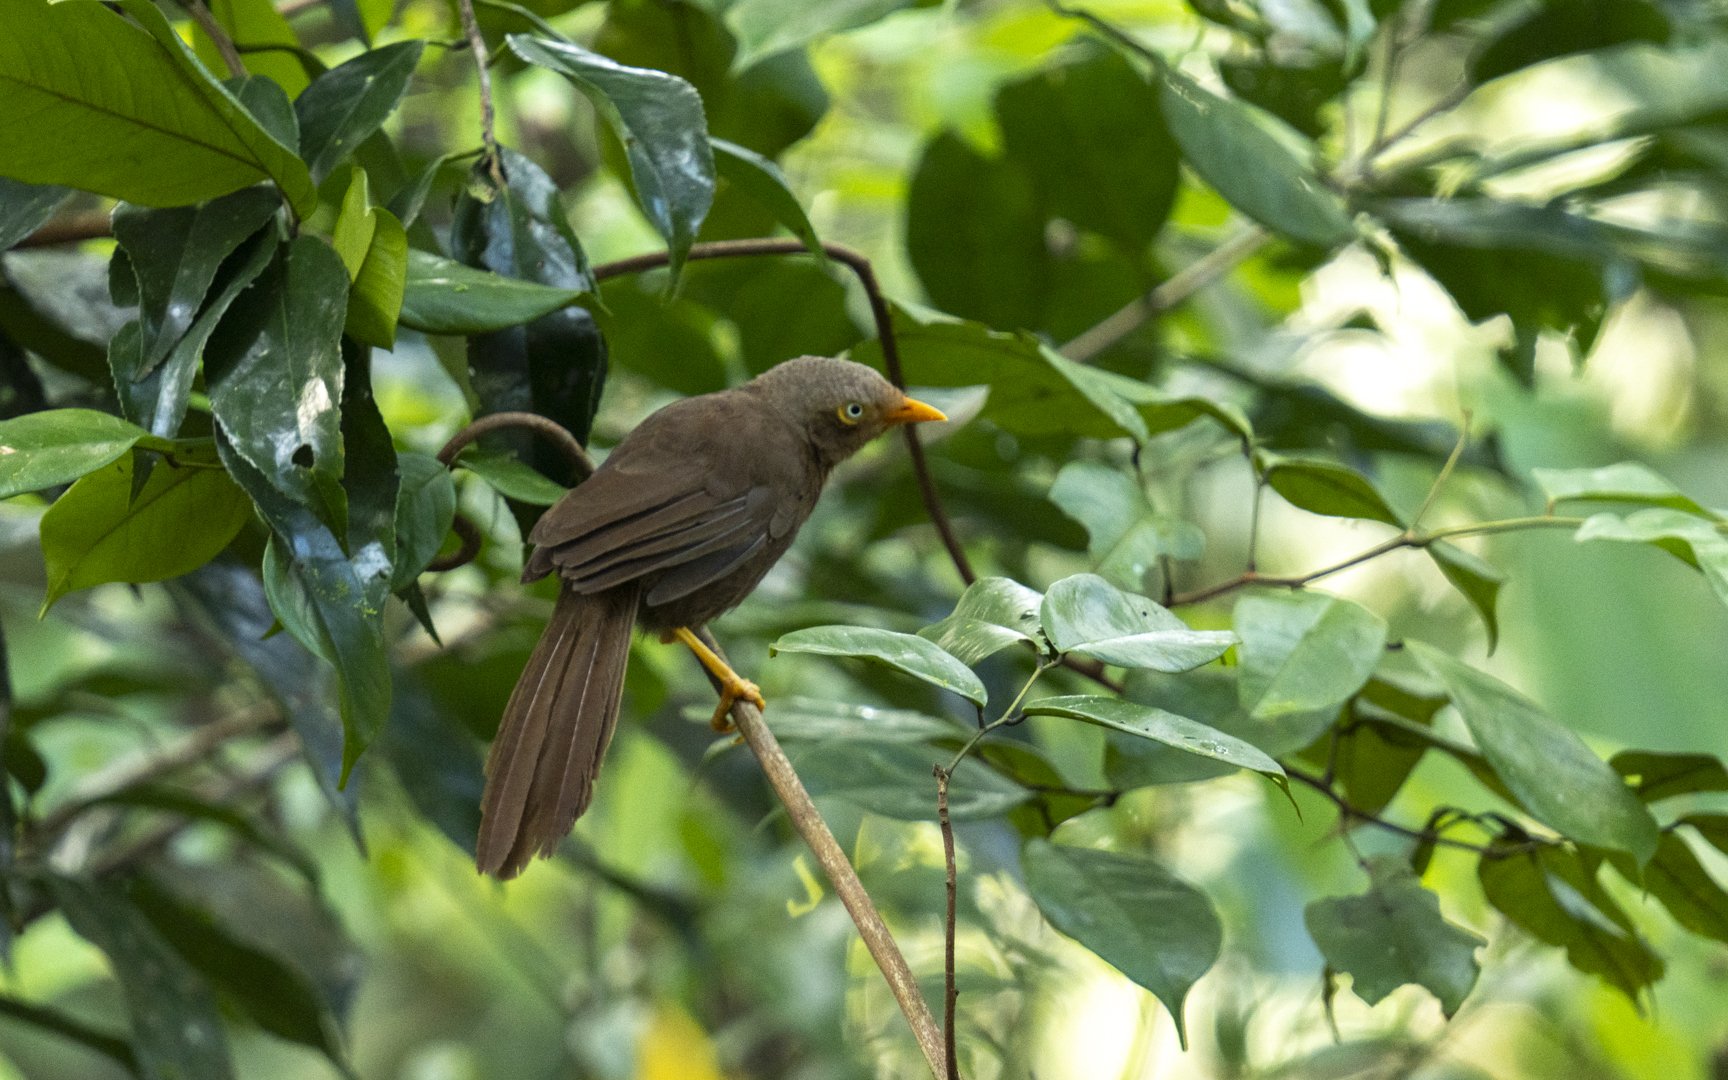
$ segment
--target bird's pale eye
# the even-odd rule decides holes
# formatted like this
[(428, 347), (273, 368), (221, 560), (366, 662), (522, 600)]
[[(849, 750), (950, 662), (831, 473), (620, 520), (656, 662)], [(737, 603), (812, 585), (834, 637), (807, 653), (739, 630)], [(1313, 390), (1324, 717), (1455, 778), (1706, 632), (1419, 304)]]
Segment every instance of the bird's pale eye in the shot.
[(857, 423), (863, 418), (865, 410), (863, 404), (856, 402), (850, 402), (843, 406), (838, 411), (839, 418), (848, 425), (853, 425)]

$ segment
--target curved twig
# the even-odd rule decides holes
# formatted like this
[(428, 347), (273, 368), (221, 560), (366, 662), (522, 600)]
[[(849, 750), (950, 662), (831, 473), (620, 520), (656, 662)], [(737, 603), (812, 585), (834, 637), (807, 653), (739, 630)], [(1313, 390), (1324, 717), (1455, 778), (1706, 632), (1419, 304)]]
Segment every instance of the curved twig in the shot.
[[(580, 481), (593, 474), (595, 466), (587, 451), (566, 428), (547, 417), (527, 412), (511, 411), (490, 414), (476, 419), (453, 435), (435, 457), (447, 468), (451, 468), (463, 449), (485, 435), (504, 428), (523, 428), (546, 437), (569, 459)], [(463, 541), (457, 552), (434, 560), (426, 569), (435, 572), (448, 571), (467, 564), (478, 555), (483, 540), (479, 527), (458, 512), (452, 520), (452, 528)]]
[(429, 572), (445, 572), (467, 564), (477, 557), (482, 544), (482, 533), (476, 525), (459, 512), (454, 515), (452, 522), (452, 530), (457, 533), (462, 542), (460, 548), (450, 555), (436, 558), (426, 566)]

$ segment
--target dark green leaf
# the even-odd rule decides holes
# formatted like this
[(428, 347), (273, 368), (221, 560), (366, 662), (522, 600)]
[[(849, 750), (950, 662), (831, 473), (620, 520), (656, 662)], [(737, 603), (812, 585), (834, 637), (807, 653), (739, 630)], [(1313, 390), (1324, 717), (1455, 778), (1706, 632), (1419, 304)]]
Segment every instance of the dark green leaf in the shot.
[(481, 755), (473, 737), (452, 715), (443, 697), (430, 691), (424, 681), (398, 669), (396, 693), (393, 697), (389, 724), (374, 748), (387, 761), (419, 813), (439, 828), (455, 845), (472, 855), (479, 832), (481, 800), (485, 783)]
[(648, 275), (633, 275), (612, 279), (601, 285), (601, 299), (606, 309), (595, 313), (607, 342), (609, 362), (681, 394), (694, 395), (727, 388), (727, 368), (714, 345), (715, 312), (691, 299), (690, 286), (711, 263), (702, 263), (686, 272), (686, 288), (678, 301), (669, 300)]
[(1240, 640), (1238, 689), (1242, 706), (1255, 718), (1268, 719), (1286, 715), (1325, 712), (1335, 715), (1339, 706), (1363, 688), (1383, 656), (1387, 629), (1383, 619), (1352, 601), (1316, 591), (1306, 591), (1246, 596), (1236, 604), (1232, 623)]
[(1308, 63), (1291, 63), (1282, 57), (1275, 63), (1256, 57), (1229, 56), (1220, 59), (1218, 64), (1223, 81), (1236, 96), (1271, 113), (1309, 138), (1318, 138), (1326, 132), (1327, 125), (1319, 115), (1321, 107), (1338, 96), (1349, 82), (1347, 67), (1336, 58), (1320, 58)]
[(1642, 867), (1653, 855), (1659, 838), (1656, 822), (1616, 772), (1587, 748), (1576, 734), (1551, 719), (1538, 706), (1507, 685), (1422, 642), (1409, 639), (1405, 647), (1442, 682), (1484, 756), (1532, 816), (1577, 842), (1629, 852)]
[(791, 190), (783, 173), (773, 160), (747, 148), (723, 139), (709, 137), (717, 175), (742, 190), (803, 242), (824, 263), (827, 256), (804, 210)]
[(299, 150), (309, 166), (314, 183), (321, 183), (349, 153), (381, 126), (402, 98), (426, 42), (414, 38), (368, 51), (318, 77), (294, 102), (301, 134)]
[(527, 322), (575, 303), (584, 294), (582, 289), (556, 288), (476, 269), (412, 248), (407, 253), (406, 282), (399, 320), (400, 324), (431, 335), (469, 335), (498, 330)]
[(1356, 231), (1341, 201), (1321, 183), (1310, 165), (1291, 148), (1296, 143), (1310, 144), (1292, 131), (1285, 138), (1272, 132), (1283, 123), (1249, 104), (1217, 97), (1171, 68), (1160, 71), (1162, 114), (1187, 164), (1232, 205), (1271, 230), (1319, 247), (1332, 248), (1351, 241)]
[(661, 71), (626, 66), (575, 45), (515, 33), (506, 38), (512, 50), (524, 60), (568, 77), (589, 99), (626, 148), (639, 206), (667, 242), (675, 279), (715, 196), (715, 167), (700, 95), (687, 81)]
[(870, 628), (851, 626), (825, 626), (796, 631), (782, 637), (770, 646), (770, 657), (782, 652), (841, 657), (857, 657), (875, 660), (940, 688), (954, 692), (982, 707), (988, 702), (984, 685), (968, 667), (933, 643), (917, 636)]
[(1040, 653), (1044, 651), (1040, 623), (1041, 594), (1007, 578), (987, 577), (973, 582), (965, 591), (950, 616), (919, 631), (918, 636), (931, 641), (969, 667), (1005, 648), (1022, 641), (1029, 643)]
[(804, 0), (739, 0), (725, 9), (725, 22), (738, 40), (738, 51), (733, 63), (734, 71), (742, 71), (762, 60), (788, 50), (799, 49), (818, 37), (868, 25), (893, 12), (912, 5), (914, 0), (824, 0), (815, 4)]
[(1369, 481), (1356, 471), (1345, 466), (1325, 461), (1298, 459), (1262, 452), (1263, 481), (1294, 506), (1320, 515), (1376, 520), (1401, 528), (1404, 524)]
[[(722, 302), (717, 296), (712, 304), (737, 326), (744, 366), (751, 375), (759, 374), (788, 358), (801, 355), (837, 356), (863, 338), (847, 311), (846, 289), (829, 270), (811, 260), (796, 260), (760, 261), (758, 266), (746, 268), (733, 259), (735, 269), (751, 271)], [(687, 291), (694, 297), (698, 291), (696, 274), (687, 272)], [(719, 260), (706, 263), (707, 268), (721, 269)]]
[(392, 592), (412, 585), (435, 557), (451, 527), (456, 505), (455, 488), (448, 469), (433, 456), (411, 452), (397, 452), (397, 463), (400, 474), (400, 486), (395, 516), (394, 533), (397, 548), (391, 583)]
[(248, 499), (217, 463), (210, 448), (177, 450), (174, 463), (158, 462), (135, 498), (133, 488), (134, 455), (127, 455), (78, 481), (51, 506), (41, 521), (41, 541), (49, 581), (43, 611), (68, 592), (110, 582), (153, 582), (191, 572), (221, 552), (251, 517)]
[(58, 321), (43, 314), (28, 295), (18, 288), (0, 286), (0, 332), (14, 344), (30, 350), (49, 363), (99, 385), (106, 383), (110, 377), (104, 349), (85, 337), (69, 332)]
[[(954, 740), (968, 737), (971, 730), (952, 720), (906, 710), (877, 708), (799, 697), (775, 698), (771, 708), (764, 712), (764, 718), (775, 735), (783, 740), (897, 742), (925, 742), (939, 739)], [(706, 718), (709, 710), (702, 708), (702, 717)]]
[(285, 146), (296, 147), (300, 144), (298, 121), (288, 95), (281, 84), (268, 76), (253, 75), (241, 80), (228, 80), (224, 83), (259, 124), (278, 142)]
[(441, 171), (455, 160), (468, 156), (467, 151), (457, 151), (437, 157), (428, 163), (407, 183), (390, 198), (388, 208), (399, 220), (405, 229), (413, 227), (417, 221), (434, 184)]
[(0, 994), (0, 1015), (25, 1023), (72, 1040), (111, 1059), (121, 1068), (133, 1076), (140, 1076), (140, 1066), (131, 1046), (126, 1040), (95, 1030), (57, 1010), (17, 1000)]
[(264, 131), (227, 91), (215, 82), (149, 0), (119, 0), (136, 25), (98, 4), (52, 5), (26, 0), (11, 7), (8, 33), (0, 46), (0, 140), (0, 173), (34, 184), (64, 183), (132, 202), (156, 206), (183, 205), (222, 195), (267, 179), (276, 181), (300, 213), (311, 213), (317, 197), (303, 162)]
[(1682, 818), (1677, 824), (1684, 824), (1693, 826), (1703, 838), (1725, 854), (1728, 854), (1728, 815), (1720, 814), (1693, 814)]
[(1288, 785), (1283, 768), (1251, 744), (1194, 720), (1163, 710), (1116, 698), (1097, 696), (1061, 696), (1034, 700), (1023, 707), (1027, 715), (1050, 715), (1067, 717), (1162, 743), (1187, 753), (1259, 772), (1288, 792)]
[(151, 809), (223, 825), (241, 839), (277, 857), (300, 874), (315, 889), (320, 881), (317, 866), (306, 853), (284, 838), (264, 828), (231, 806), (213, 804), (186, 793), (156, 784), (143, 783), (100, 798), (101, 803)]
[(1189, 990), (1216, 962), (1221, 952), (1222, 927), (1207, 897), (1145, 855), (1056, 845), (1034, 838), (1021, 851), (1027, 890), (1051, 925), (1079, 942), (1153, 994), (1171, 1011), (1184, 1050), (1188, 1046), (1182, 1007)]
[(1625, 779), (1641, 801), (1648, 803), (1679, 795), (1705, 791), (1728, 791), (1728, 771), (1717, 757), (1707, 754), (1663, 753), (1627, 750), (1616, 754), (1608, 764)]
[(87, 409), (60, 409), (37, 412), (0, 422), (0, 499), (66, 484), (122, 458), (141, 440), (157, 449), (167, 449), (171, 444), (153, 439), (145, 430), (119, 417)]
[(490, 454), (471, 448), (464, 451), (458, 458), (456, 464), (475, 473), (487, 481), (495, 490), (509, 498), (534, 506), (550, 506), (559, 501), (569, 491), (509, 454)]
[(1099, 574), (1119, 586), (1132, 589), (1145, 588), (1146, 575), (1157, 567), (1160, 556), (1193, 561), (1203, 553), (1205, 535), (1197, 526), (1183, 520), (1157, 515), (1136, 478), (1122, 470), (1092, 462), (1072, 461), (1063, 466), (1049, 492), (1050, 501), (1088, 530), (1089, 553)]
[[(928, 821), (936, 820), (936, 781), (931, 768), (948, 764), (954, 751), (900, 742), (823, 741), (808, 744), (791, 754), (797, 773), (813, 796), (837, 797), (869, 811), (899, 820)], [(999, 816), (1030, 798), (1031, 793), (975, 759), (967, 758), (955, 769), (949, 788), (950, 817), (958, 822)]]
[(1468, 551), (1443, 541), (1436, 541), (1426, 545), (1426, 551), (1444, 575), (1474, 607), (1484, 621), (1488, 637), (1488, 650), (1491, 655), (1497, 644), (1498, 631), (1496, 610), (1498, 593), (1504, 578), (1493, 566)]
[[(1410, 737), (1400, 729), (1390, 725), (1382, 727), (1370, 722), (1358, 722), (1350, 725), (1337, 741), (1332, 762), (1335, 777), (1353, 807), (1367, 814), (1378, 814), (1391, 803), (1429, 747), (1426, 741)], [(1358, 700), (1358, 715), (1363, 711)]]
[(1678, 922), (1695, 933), (1728, 943), (1728, 895), (1703, 867), (1685, 840), (1671, 830), (1663, 833), (1655, 856), (1644, 871), (1644, 883), (1647, 889), (1660, 900)]
[(1674, 555), (1700, 571), (1711, 589), (1719, 599), (1728, 605), (1728, 539), (1719, 528), (1706, 521), (1680, 511), (1662, 508), (1652, 508), (1635, 512), (1622, 518), (1609, 513), (1596, 514), (1587, 519), (1574, 535), (1575, 541), (1605, 540), (1651, 544)]
[(1554, 57), (1596, 50), (1635, 41), (1666, 44), (1670, 33), (1669, 21), (1658, 5), (1642, 0), (1546, 0), (1539, 6), (1525, 10), (1529, 12), (1473, 58), (1469, 72), (1475, 82), (1485, 82)]
[(1058, 652), (1078, 651), (1112, 665), (1172, 672), (1190, 670), (1220, 657), (1237, 639), (1231, 632), (1195, 631), (1163, 607), (1144, 597), (1122, 592), (1097, 575), (1081, 574), (1057, 581), (1045, 595), (1041, 609), (1042, 629)]
[(1365, 895), (1317, 900), (1307, 906), (1304, 922), (1331, 968), (1353, 975), (1352, 989), (1369, 1005), (1375, 1005), (1403, 984), (1417, 983), (1438, 997), (1447, 1018), (1454, 1015), (1475, 984), (1480, 970), (1474, 951), (1486, 943), (1482, 938), (1447, 921), (1440, 912), (1439, 897), (1423, 887), (1405, 859), (1376, 855), (1367, 861), (1372, 884)]
[(371, 348), (343, 338), (344, 377), (341, 410), (341, 430), (347, 467), (342, 482), (349, 511), (345, 549), (350, 553), (357, 574), (374, 590), (380, 605), (392, 582), (397, 555), (395, 524), (400, 505), (400, 479), (393, 441), (376, 402), (371, 381)]
[(0, 251), (8, 250), (29, 236), (50, 219), (71, 194), (70, 188), (56, 185), (35, 185), (0, 177)]
[(1569, 501), (1608, 501), (1638, 503), (1681, 511), (1717, 522), (1724, 521), (1723, 517), (1686, 496), (1665, 479), (1644, 465), (1634, 462), (1622, 462), (1602, 468), (1561, 470), (1537, 468), (1531, 470), (1531, 475), (1551, 504)]
[(179, 1080), (228, 1080), (232, 1075), (225, 1032), (212, 993), (197, 973), (165, 942), (152, 924), (123, 894), (110, 886), (57, 877), (50, 879), (51, 890), (72, 929), (104, 952), (123, 992), (132, 1024), (132, 1045), (145, 1077), (173, 1077)]

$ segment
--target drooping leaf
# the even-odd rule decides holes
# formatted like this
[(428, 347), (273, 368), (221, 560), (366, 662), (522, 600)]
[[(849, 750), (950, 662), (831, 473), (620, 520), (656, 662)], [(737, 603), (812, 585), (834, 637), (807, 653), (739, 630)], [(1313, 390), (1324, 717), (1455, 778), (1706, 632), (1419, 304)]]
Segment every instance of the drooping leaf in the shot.
[(1493, 566), (1468, 551), (1443, 541), (1436, 541), (1427, 545), (1425, 549), (1441, 572), (1475, 608), (1483, 620), (1488, 634), (1488, 650), (1491, 655), (1497, 644), (1497, 596), (1504, 577)]
[[(837, 797), (869, 811), (899, 820), (932, 821), (937, 817), (937, 783), (931, 768), (948, 765), (954, 751), (903, 742), (812, 742), (792, 752), (793, 765), (813, 797)], [(970, 756), (955, 769), (949, 787), (949, 816), (958, 822), (999, 816), (1032, 797), (1032, 793)]]
[(1663, 508), (1650, 508), (1632, 513), (1623, 518), (1607, 513), (1591, 515), (1573, 536), (1577, 542), (1604, 540), (1650, 544), (1680, 558), (1703, 574), (1706, 582), (1718, 598), (1728, 605), (1728, 537), (1711, 523), (1681, 511)]
[(782, 740), (807, 741), (925, 742), (937, 739), (965, 739), (972, 732), (953, 720), (900, 709), (886, 709), (799, 697), (777, 698), (763, 716), (771, 730)]
[(1646, 803), (1690, 793), (1708, 791), (1728, 791), (1728, 771), (1717, 757), (1708, 754), (1664, 753), (1628, 750), (1616, 754), (1609, 762), (1610, 766), (1630, 783), (1638, 798)]
[(1662, 833), (1656, 854), (1645, 869), (1644, 882), (1650, 893), (1657, 897), (1679, 923), (1695, 933), (1728, 943), (1728, 894), (1704, 868), (1684, 839), (1672, 831)]
[(868, 25), (893, 12), (913, 5), (913, 0), (824, 0), (815, 4), (803, 0), (740, 0), (725, 9), (725, 22), (738, 40), (738, 50), (733, 62), (734, 71), (743, 71), (760, 61), (788, 50), (798, 49), (818, 37)]
[(783, 652), (840, 657), (856, 657), (878, 661), (937, 687), (954, 692), (981, 707), (987, 703), (987, 693), (981, 681), (968, 667), (932, 642), (913, 635), (858, 626), (825, 626), (799, 630), (783, 636), (769, 647), (770, 657)]
[(349, 181), (331, 235), (330, 243), (345, 264), (351, 282), (358, 277), (378, 223), (370, 197), (368, 176), (364, 168), (357, 166), (349, 170)]
[(1005, 648), (1022, 641), (1031, 644), (1040, 654), (1044, 649), (1039, 618), (1042, 595), (1008, 578), (986, 577), (973, 582), (963, 593), (954, 610), (948, 617), (919, 631), (918, 636), (931, 641), (969, 667)]
[(1232, 625), (1240, 638), (1238, 691), (1242, 705), (1254, 718), (1273, 718), (1291, 714), (1336, 713), (1339, 707), (1365, 685), (1384, 654), (1387, 626), (1380, 617), (1350, 600), (1311, 590), (1246, 596), (1236, 604)]
[(1409, 639), (1405, 647), (1441, 681), (1484, 755), (1532, 816), (1577, 842), (1628, 852), (1643, 866), (1655, 852), (1659, 835), (1656, 822), (1616, 772), (1587, 748), (1578, 736), (1546, 715), (1541, 708), (1502, 682), (1422, 642)]
[(35, 185), (0, 177), (0, 251), (8, 250), (29, 236), (50, 219), (71, 194), (70, 188), (57, 185)]
[(299, 151), (309, 166), (314, 183), (321, 183), (350, 152), (380, 127), (401, 100), (426, 42), (413, 39), (367, 51), (320, 76), (294, 101), (301, 134)]
[(1234, 633), (1192, 630), (1183, 621), (1146, 597), (1122, 592), (1095, 574), (1081, 574), (1060, 580), (1050, 587), (1041, 605), (1041, 619), (1044, 632), (1058, 652), (1078, 651), (1112, 665), (1172, 672), (1189, 670), (1218, 658), (1237, 640)]
[(1551, 504), (1569, 501), (1605, 501), (1637, 503), (1680, 511), (1718, 522), (1724, 521), (1722, 516), (1700, 505), (1646, 466), (1636, 462), (1623, 462), (1610, 466), (1591, 469), (1531, 469), (1531, 475)]
[(412, 452), (397, 452), (397, 463), (400, 474), (400, 486), (393, 530), (397, 549), (391, 584), (392, 591), (400, 590), (412, 584), (435, 557), (451, 527), (456, 505), (455, 488), (448, 470), (433, 456)]
[(172, 447), (166, 441), (152, 438), (147, 431), (121, 418), (89, 409), (57, 409), (37, 412), (0, 422), (0, 499), (58, 486), (78, 479), (124, 457), (142, 440), (146, 446), (163, 451)]
[(720, 138), (709, 137), (717, 175), (746, 193), (803, 242), (821, 260), (826, 261), (827, 256), (803, 208), (791, 190), (784, 174), (773, 160), (747, 148)]
[(469, 447), (458, 458), (456, 464), (475, 473), (483, 479), (502, 495), (530, 505), (549, 506), (559, 501), (569, 491), (509, 454), (491, 454)]
[(667, 241), (674, 279), (713, 200), (715, 167), (700, 96), (687, 81), (661, 71), (626, 66), (573, 44), (514, 33), (506, 38), (511, 49), (524, 60), (566, 76), (586, 95), (626, 148), (638, 202), (652, 225)]
[(583, 294), (583, 289), (558, 288), (474, 268), (414, 248), (407, 252), (405, 286), (399, 324), (427, 334), (461, 336), (495, 331), (525, 323), (574, 304)]
[(1353, 469), (1330, 462), (1293, 458), (1262, 452), (1262, 473), (1264, 482), (1293, 505), (1313, 513), (1329, 516), (1375, 520), (1402, 528), (1403, 522), (1368, 480)]
[(1145, 855), (1057, 845), (1033, 838), (1021, 850), (1027, 890), (1052, 926), (1071, 937), (1157, 996), (1173, 1016), (1184, 1049), (1188, 1045), (1183, 1006), (1188, 990), (1216, 963), (1222, 947), (1222, 927), (1207, 897)]
[(1125, 471), (1093, 462), (1072, 461), (1064, 465), (1050, 489), (1049, 497), (1066, 515), (1087, 528), (1089, 553), (1099, 574), (1119, 586), (1132, 589), (1145, 587), (1146, 575), (1157, 566), (1160, 557), (1190, 560), (1199, 558), (1204, 549), (1204, 533), (1191, 523), (1157, 514), (1139, 483)]
[(1474, 954), (1486, 941), (1446, 920), (1441, 914), (1438, 896), (1423, 887), (1405, 859), (1375, 855), (1367, 861), (1372, 884), (1364, 895), (1314, 900), (1305, 911), (1306, 926), (1331, 968), (1353, 975), (1352, 989), (1369, 1005), (1375, 1005), (1400, 986), (1413, 982), (1426, 988), (1439, 999), (1446, 1017), (1454, 1015), (1475, 984), (1480, 970)]
[(400, 505), (400, 476), (393, 441), (376, 401), (371, 380), (370, 347), (343, 338), (344, 379), (341, 412), (341, 432), (347, 466), (341, 483), (349, 510), (344, 548), (349, 552), (357, 574), (366, 582), (369, 591), (376, 591), (379, 605), (393, 580), (397, 553), (395, 523)]
[(333, 231), (332, 244), (348, 270), (351, 283), (343, 333), (361, 344), (392, 349), (406, 281), (408, 243), (405, 228), (388, 210), (372, 206), (366, 170), (356, 167)]
[(81, 479), (48, 509), (41, 522), (41, 540), (49, 580), (43, 611), (68, 592), (110, 582), (153, 582), (191, 572), (221, 552), (251, 517), (250, 502), (219, 465), (211, 447), (176, 449), (173, 462), (158, 462), (134, 498), (133, 487), (134, 456), (128, 454)]
[(1023, 706), (1027, 715), (1063, 716), (1159, 742), (1190, 754), (1259, 772), (1288, 792), (1288, 784), (1283, 767), (1251, 744), (1194, 720), (1163, 710), (1112, 697), (1074, 695), (1038, 699)]
[(0, 174), (34, 184), (64, 184), (149, 206), (189, 205), (265, 180), (276, 181), (300, 214), (311, 213), (317, 196), (304, 163), (262, 129), (233, 97), (212, 78), (149, 0), (119, 0), (134, 24), (95, 1), (50, 5), (40, 0), (17, 0), (8, 7), (8, 31), (0, 43)]

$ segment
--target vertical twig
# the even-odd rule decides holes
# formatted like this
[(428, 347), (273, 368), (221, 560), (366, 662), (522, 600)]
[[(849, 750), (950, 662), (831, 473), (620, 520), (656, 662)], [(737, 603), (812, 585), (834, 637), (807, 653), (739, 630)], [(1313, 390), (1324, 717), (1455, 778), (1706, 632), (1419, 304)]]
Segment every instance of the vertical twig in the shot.
[(233, 41), (205, 5), (204, 0), (188, 0), (185, 6), (189, 14), (210, 39), (221, 56), (232, 78), (243, 79), (249, 74), (242, 61)]
[(946, 895), (944, 973), (944, 1044), (947, 1080), (959, 1080), (957, 1057), (956, 1010), (958, 993), (956, 979), (956, 932), (957, 872), (954, 840), (948, 805), (948, 789), (950, 774), (939, 766), (932, 766), (937, 782), (937, 809), (944, 850)]
[(478, 74), (484, 155), (493, 178), (500, 188), (506, 184), (500, 170), (497, 144), (495, 134), (495, 114), (489, 69), (490, 57), (473, 9), (472, 0), (456, 0), (464, 32), (473, 53)]

